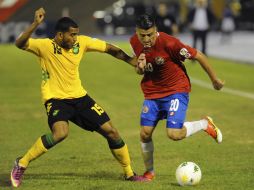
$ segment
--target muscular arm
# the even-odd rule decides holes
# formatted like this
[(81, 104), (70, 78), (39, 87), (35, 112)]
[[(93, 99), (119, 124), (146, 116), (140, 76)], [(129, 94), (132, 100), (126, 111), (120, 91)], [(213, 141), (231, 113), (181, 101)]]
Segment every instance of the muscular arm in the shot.
[(21, 32), (21, 35), (16, 39), (15, 44), (18, 48), (22, 49), (26, 49), (28, 46), (28, 40), (32, 34), (36, 29), (38, 25), (36, 23), (32, 23), (22, 34)]
[(121, 49), (120, 48), (108, 43), (106, 44), (106, 48), (105, 52), (111, 55), (116, 58), (124, 61), (128, 63), (132, 66), (135, 67), (137, 65), (137, 61), (136, 57), (131, 57), (128, 55)]
[(214, 89), (219, 90), (224, 86), (224, 82), (217, 78), (216, 74), (215, 73), (212, 68), (208, 62), (208, 60), (206, 56), (202, 53), (199, 51), (198, 51), (196, 56), (195, 58), (208, 75), (214, 87)]
[(34, 18), (34, 22), (16, 39), (15, 44), (18, 48), (22, 49), (26, 49), (28, 46), (28, 40), (32, 34), (37, 28), (41, 22), (42, 22), (44, 18), (45, 12), (43, 8), (39, 8), (41, 9), (36, 10)]

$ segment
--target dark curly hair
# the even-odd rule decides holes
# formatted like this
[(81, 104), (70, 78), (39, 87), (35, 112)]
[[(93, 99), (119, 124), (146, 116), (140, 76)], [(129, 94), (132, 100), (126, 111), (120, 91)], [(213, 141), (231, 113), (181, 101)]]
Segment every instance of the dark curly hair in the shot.
[(142, 14), (144, 15), (140, 15), (136, 21), (136, 26), (139, 28), (146, 30), (154, 26), (155, 26), (155, 20), (153, 16), (148, 14)]
[(78, 28), (78, 27), (77, 23), (70, 18), (68, 17), (64, 17), (60, 18), (57, 22), (55, 26), (55, 32), (66, 32), (68, 31), (70, 27), (77, 28)]

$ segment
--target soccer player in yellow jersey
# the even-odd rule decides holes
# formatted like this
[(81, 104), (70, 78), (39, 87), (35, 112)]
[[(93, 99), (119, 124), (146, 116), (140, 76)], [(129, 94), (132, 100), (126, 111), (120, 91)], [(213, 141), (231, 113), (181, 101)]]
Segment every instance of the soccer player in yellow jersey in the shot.
[(34, 22), (16, 39), (16, 46), (21, 49), (25, 50), (34, 54), (39, 58), (43, 78), (41, 86), (41, 91), (48, 117), (48, 123), (52, 133), (45, 134), (38, 138), (34, 145), (21, 157), (16, 159), (14, 167), (11, 173), (11, 182), (14, 187), (18, 187), (21, 183), (22, 177), (30, 162), (45, 153), (49, 149), (66, 138), (68, 134), (69, 120), (85, 130), (97, 132), (107, 139), (107, 141), (113, 155), (123, 168), (125, 179), (131, 181), (144, 181), (143, 177), (135, 175), (130, 164), (130, 159), (127, 147), (117, 131), (112, 125), (110, 119), (104, 109), (89, 96), (81, 84), (78, 71), (80, 62), (84, 54), (91, 51), (105, 52), (134, 66), (136, 62), (136, 58), (129, 57), (126, 53), (119, 48), (101, 40), (88, 37), (82, 35), (78, 35), (79, 31), (78, 25), (69, 17), (64, 17), (58, 20), (55, 27), (55, 35), (54, 39), (35, 39), (31, 38), (32, 33), (36, 30), (39, 24), (44, 20), (45, 10), (41, 8), (35, 11)]

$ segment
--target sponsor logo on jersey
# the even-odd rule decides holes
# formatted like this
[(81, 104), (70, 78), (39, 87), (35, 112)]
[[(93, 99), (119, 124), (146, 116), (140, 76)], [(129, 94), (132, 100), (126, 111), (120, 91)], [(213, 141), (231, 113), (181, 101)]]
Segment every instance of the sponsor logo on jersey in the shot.
[(143, 112), (144, 113), (148, 113), (149, 109), (146, 105), (145, 107), (144, 105), (142, 113)]
[(186, 48), (182, 48), (180, 51), (180, 55), (181, 55), (187, 59), (191, 57), (191, 56), (187, 49)]
[(156, 57), (155, 59), (155, 63), (158, 65), (163, 65), (165, 62), (164, 58), (160, 57)]

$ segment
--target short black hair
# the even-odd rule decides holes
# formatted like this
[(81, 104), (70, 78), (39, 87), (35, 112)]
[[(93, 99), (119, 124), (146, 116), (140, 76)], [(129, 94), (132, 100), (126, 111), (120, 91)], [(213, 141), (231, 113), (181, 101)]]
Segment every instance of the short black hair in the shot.
[(155, 26), (155, 20), (153, 16), (149, 14), (142, 14), (144, 15), (140, 15), (136, 21), (136, 26), (139, 28), (146, 30), (154, 26)]
[(55, 32), (66, 32), (68, 31), (70, 27), (77, 28), (78, 28), (78, 26), (76, 22), (74, 21), (69, 17), (64, 17), (60, 18), (57, 22), (55, 26)]

